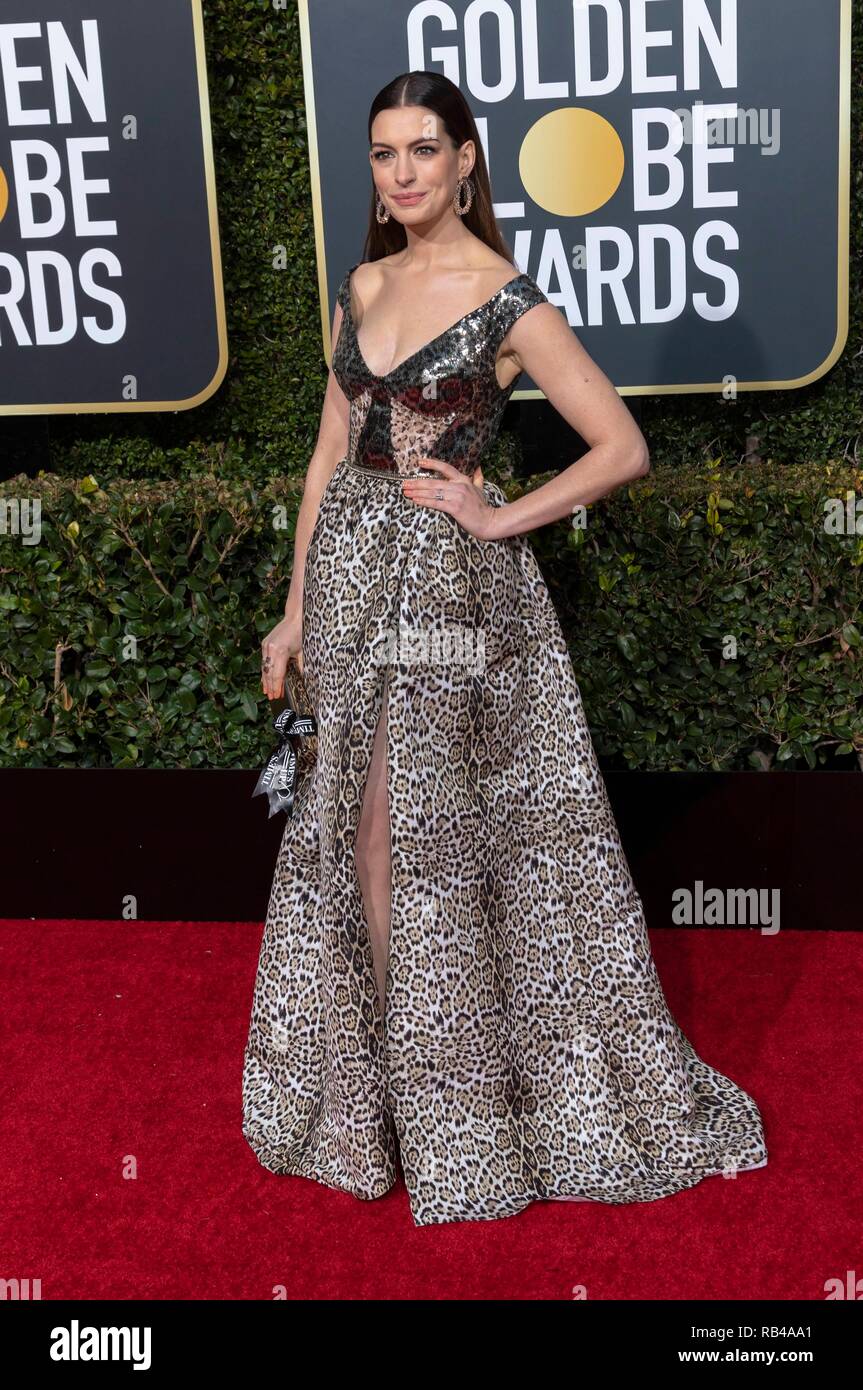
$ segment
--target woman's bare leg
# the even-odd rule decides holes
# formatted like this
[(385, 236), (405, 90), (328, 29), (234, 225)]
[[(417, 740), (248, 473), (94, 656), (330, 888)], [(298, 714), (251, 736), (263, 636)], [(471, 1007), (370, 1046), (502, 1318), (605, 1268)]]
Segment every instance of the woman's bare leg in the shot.
[(377, 728), (355, 845), (355, 859), (358, 877), (365, 906), (382, 1014), (385, 1006), (385, 989), (389, 942), (391, 899), (390, 863), (391, 859), (390, 826), (387, 786), (387, 754), (386, 750), (387, 692), (385, 687), (383, 703)]

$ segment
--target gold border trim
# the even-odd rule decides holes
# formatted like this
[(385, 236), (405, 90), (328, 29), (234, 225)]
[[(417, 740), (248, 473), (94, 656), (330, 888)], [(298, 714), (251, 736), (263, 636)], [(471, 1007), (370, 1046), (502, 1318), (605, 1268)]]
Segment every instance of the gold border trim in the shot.
[(324, 247), (324, 233), (315, 95), (311, 49), (311, 36), (308, 0), (298, 0), (298, 14), (301, 45), (301, 55), (312, 192), (312, 210), (316, 255), (322, 335), (327, 365), (331, 365), (332, 354), (326, 257)]
[(195, 395), (184, 400), (63, 403), (31, 405), (0, 405), (0, 415), (29, 415), (87, 413), (113, 413), (136, 414), (146, 412), (191, 409), (209, 399), (220, 386), (227, 372), (228, 356), (226, 317), (218, 220), (202, 6), (202, 0), (188, 0), (191, 5), (201, 121), (202, 146), (208, 209), (219, 353), (216, 371), (210, 383)]
[[(735, 391), (752, 391), (772, 389), (796, 389), (812, 383), (827, 373), (841, 357), (848, 339), (849, 324), (851, 62), (852, 0), (840, 0), (839, 101), (838, 125), (839, 153), (837, 298), (837, 337), (825, 361), (810, 373), (792, 380), (735, 382)], [(309, 12), (309, 0), (298, 0), (304, 86), (305, 90), (317, 267), (325, 359), (329, 368), (332, 361), (331, 318), (324, 246), (320, 167), (317, 142)], [(647, 385), (616, 388), (620, 396), (695, 394), (718, 394), (725, 390), (726, 382), (669, 385)], [(515, 389), (510, 400), (548, 399), (540, 389)]]

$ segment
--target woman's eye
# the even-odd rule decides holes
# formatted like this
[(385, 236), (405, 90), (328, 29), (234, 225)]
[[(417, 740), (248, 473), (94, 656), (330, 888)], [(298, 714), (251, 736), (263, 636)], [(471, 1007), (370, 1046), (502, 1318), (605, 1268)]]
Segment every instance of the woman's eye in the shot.
[[(426, 152), (431, 155), (435, 155), (438, 151), (436, 146), (422, 146), (417, 148), (416, 153), (421, 153)], [(390, 158), (391, 151), (375, 151), (372, 158), (377, 162), (384, 158)]]

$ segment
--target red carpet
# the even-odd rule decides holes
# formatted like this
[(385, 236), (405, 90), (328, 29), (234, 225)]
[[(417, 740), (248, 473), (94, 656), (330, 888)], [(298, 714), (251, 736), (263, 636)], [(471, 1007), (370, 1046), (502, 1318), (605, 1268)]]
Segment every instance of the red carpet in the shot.
[(863, 941), (857, 934), (680, 929), (651, 932), (657, 966), (672, 1010), (702, 1057), (754, 1094), (763, 1113), (769, 1156), (767, 1168), (728, 1180), (718, 1177), (653, 1203), (622, 1206), (544, 1202), (504, 1220), (414, 1228), (402, 1183), (376, 1202), (362, 1202), (302, 1178), (278, 1177), (263, 1171), (241, 1134), (241, 1062), (262, 928), (260, 924), (33, 922), (6, 922), (0, 931), (4, 1048), (0, 1174), (0, 1277), (42, 1280), (42, 1299), (273, 1299), (282, 1285), (291, 1299), (570, 1299), (579, 1285), (590, 1299), (824, 1299), (824, 1282), (859, 1268), (861, 1243), (859, 1135), (863, 1040), (859, 1026)]

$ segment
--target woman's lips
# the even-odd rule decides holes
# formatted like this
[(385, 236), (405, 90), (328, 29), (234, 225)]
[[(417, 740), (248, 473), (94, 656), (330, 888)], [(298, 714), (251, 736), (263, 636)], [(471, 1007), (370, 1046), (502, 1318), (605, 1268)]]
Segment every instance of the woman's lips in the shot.
[(425, 193), (421, 194), (413, 195), (393, 195), (393, 200), (402, 205), (410, 206), (420, 201), (425, 195)]

